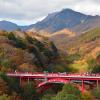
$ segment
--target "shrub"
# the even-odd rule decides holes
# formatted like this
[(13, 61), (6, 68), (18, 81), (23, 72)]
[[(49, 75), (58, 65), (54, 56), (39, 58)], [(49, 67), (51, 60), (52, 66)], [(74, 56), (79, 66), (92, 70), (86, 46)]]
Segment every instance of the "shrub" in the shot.
[(57, 94), (56, 97), (53, 98), (53, 100), (82, 100), (82, 96), (80, 91), (75, 87), (69, 84), (65, 84), (67, 85), (64, 85), (62, 91)]
[(72, 62), (76, 60), (79, 60), (81, 56), (79, 55), (81, 54), (76, 53), (74, 54), (68, 55), (66, 58), (66, 59), (68, 62)]
[(0, 100), (11, 100), (10, 97), (9, 97), (5, 94), (1, 95), (0, 96)]
[(25, 49), (26, 48), (26, 44), (24, 40), (22, 38), (18, 37), (15, 36), (13, 32), (12, 32), (10, 33), (9, 33), (7, 37), (8, 37), (9, 40), (13, 40), (16, 44), (14, 45), (19, 48)]

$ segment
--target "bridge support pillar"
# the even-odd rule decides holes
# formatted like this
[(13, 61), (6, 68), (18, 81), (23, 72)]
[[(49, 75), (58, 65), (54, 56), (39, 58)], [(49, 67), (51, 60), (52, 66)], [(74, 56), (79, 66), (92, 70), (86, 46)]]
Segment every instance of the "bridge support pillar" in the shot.
[(96, 80), (96, 86), (98, 90), (99, 87), (99, 80)]
[(22, 78), (20, 76), (20, 87), (22, 83), (21, 84)]
[(28, 76), (28, 80), (27, 78), (28, 81), (28, 85), (30, 82), (30, 80)]
[(68, 81), (69, 79), (69, 83), (71, 83), (71, 79), (69, 77)]
[(84, 91), (84, 80), (82, 80), (82, 91), (81, 89), (83, 95)]

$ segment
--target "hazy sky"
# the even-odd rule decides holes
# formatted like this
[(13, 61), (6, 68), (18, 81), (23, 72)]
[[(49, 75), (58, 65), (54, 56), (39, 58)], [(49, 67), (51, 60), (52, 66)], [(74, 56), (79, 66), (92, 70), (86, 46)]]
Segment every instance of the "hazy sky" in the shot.
[(87, 14), (96, 15), (100, 15), (100, 0), (0, 0), (0, 20), (6, 20), (14, 22), (21, 25), (31, 24), (37, 21), (42, 19), (50, 13), (61, 10), (64, 8), (70, 8), (77, 11)]

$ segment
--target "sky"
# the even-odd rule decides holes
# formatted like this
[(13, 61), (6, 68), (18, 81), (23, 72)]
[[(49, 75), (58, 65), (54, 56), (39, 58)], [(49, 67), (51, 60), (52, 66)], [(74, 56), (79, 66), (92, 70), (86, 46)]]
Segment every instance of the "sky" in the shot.
[(73, 9), (73, 10), (81, 12), (85, 14), (92, 15), (100, 15), (100, 0), (0, 0), (0, 20), (5, 20), (13, 22), (18, 24), (19, 25), (27, 25), (35, 23), (38, 21), (42, 20), (44, 18), (49, 14), (53, 12), (59, 11), (63, 9), (68, 8)]

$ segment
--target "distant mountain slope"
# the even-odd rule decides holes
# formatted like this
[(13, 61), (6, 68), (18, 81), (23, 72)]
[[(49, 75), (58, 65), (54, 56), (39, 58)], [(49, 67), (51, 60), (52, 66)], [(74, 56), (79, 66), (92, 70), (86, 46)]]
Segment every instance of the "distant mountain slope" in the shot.
[(72, 38), (76, 36), (76, 33), (68, 29), (63, 29), (61, 30), (56, 32), (50, 35), (50, 37), (49, 37), (51, 41), (53, 41), (59, 49), (65, 49), (60, 47), (62, 46), (60, 45), (65, 45), (65, 47), (67, 43), (68, 44), (67, 42)]
[(62, 30), (52, 34), (50, 38), (50, 40), (52, 40), (58, 48), (59, 49), (65, 52), (78, 52), (91, 50), (92, 47), (96, 47), (99, 46), (100, 48), (100, 28), (95, 28), (93, 29), (92, 29), (78, 36), (77, 37), (76, 33), (67, 29)]
[(0, 30), (4, 30), (11, 31), (18, 29), (20, 27), (18, 25), (8, 21), (0, 21)]
[(86, 15), (79, 12), (74, 11), (70, 9), (64, 9), (61, 11), (50, 14), (43, 20), (39, 22), (38, 22), (35, 24), (29, 26), (28, 29), (35, 28), (39, 30), (45, 30), (49, 32), (53, 32), (52, 33), (56, 32), (65, 28), (71, 29), (71, 30), (76, 32), (79, 33), (83, 32), (87, 30), (95, 27), (100, 26), (100, 16), (96, 16)]
[(51, 32), (55, 32), (65, 28), (71, 28), (75, 26), (80, 24), (82, 20), (86, 19), (87, 17), (87, 15), (79, 13), (80, 12), (76, 12), (70, 9), (63, 9), (62, 11), (51, 14), (50, 14), (43, 20), (42, 21), (30, 26), (32, 28), (33, 27), (40, 30), (44, 30), (43, 29), (48, 31)]
[(65, 28), (66, 29), (63, 29), (52, 34), (50, 35), (53, 36), (60, 35), (64, 34), (68, 36), (68, 37), (72, 37), (75, 36), (76, 33), (72, 32), (72, 31)]
[(82, 13), (74, 11), (75, 10), (68, 9), (64, 9), (58, 12), (55, 12), (50, 14), (45, 18), (41, 21), (34, 24), (26, 26), (19, 26), (13, 23), (6, 21), (0, 21), (0, 28), (1, 30), (5, 30), (10, 31), (15, 30), (19, 28), (24, 31), (33, 30), (34, 32), (34, 29), (37, 30), (44, 32), (53, 33), (63, 29), (66, 28), (71, 30), (74, 31), (79, 34), (91, 29), (96, 27), (100, 27), (100, 16), (96, 15), (97, 16), (86, 15)]
[(86, 20), (84, 20), (84, 22), (72, 28), (72, 30), (78, 33), (84, 32), (97, 27), (100, 27), (100, 16), (90, 16), (92, 17), (88, 16)]

